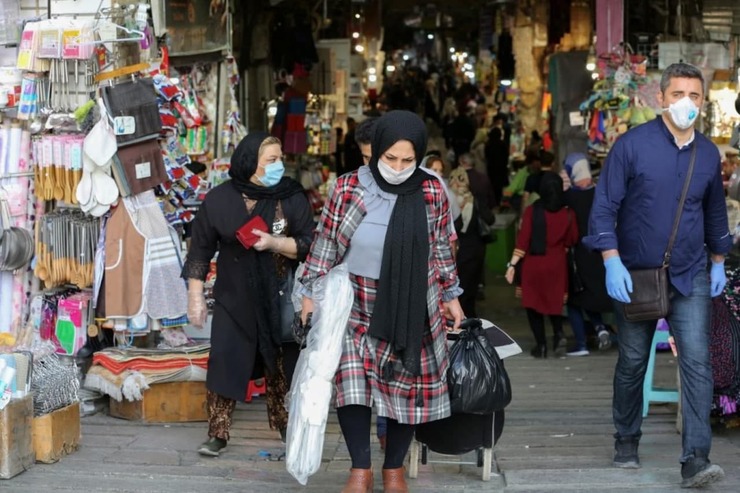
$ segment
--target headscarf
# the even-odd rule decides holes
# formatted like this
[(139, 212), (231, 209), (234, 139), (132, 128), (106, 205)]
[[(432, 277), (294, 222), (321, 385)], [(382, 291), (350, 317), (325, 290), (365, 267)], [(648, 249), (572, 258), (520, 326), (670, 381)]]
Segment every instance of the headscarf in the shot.
[[(571, 153), (566, 158), (564, 162), (564, 168), (570, 179), (572, 188), (577, 189), (583, 189), (576, 184), (583, 180), (592, 178), (589, 162), (587, 156), (582, 153)], [(592, 188), (592, 184), (584, 188)]]
[(540, 198), (533, 205), (532, 231), (529, 254), (534, 255), (544, 255), (546, 251), (547, 241), (546, 216), (546, 212), (558, 212), (564, 205), (563, 180), (556, 172), (544, 172), (540, 181), (538, 193)]
[[(273, 253), (268, 251), (258, 251), (252, 248), (244, 250), (243, 258), (248, 272), (246, 280), (249, 299), (245, 303), (254, 302), (259, 349), (262, 356), (268, 373), (273, 375), (277, 370), (276, 359), (276, 350), (281, 344), (281, 328), (279, 296), (279, 282)], [(260, 144), (270, 135), (264, 132), (252, 132), (240, 142), (231, 158), (231, 166), (229, 172), (232, 184), (236, 190), (249, 199), (256, 200), (255, 206), (251, 212), (247, 211), (249, 221), (255, 216), (261, 216), (269, 228), (271, 234), (278, 202), (305, 191), (301, 185), (291, 178), (283, 177), (279, 183), (272, 187), (264, 187), (251, 182), (252, 175), (257, 171)]]
[[(385, 239), (380, 276), (373, 313), (369, 326), (369, 335), (388, 341), (406, 370), (417, 376), (420, 372), (421, 344), (427, 321), (426, 287), (428, 283), (428, 265), (429, 245), (426, 209), (422, 183), (435, 178), (418, 168), (428, 144), (425, 124), (415, 113), (404, 111), (390, 111), (377, 120), (372, 145), (372, 157), (368, 166), (380, 190), (398, 195), (389, 223)], [(409, 140), (413, 145), (417, 161), (415, 171), (408, 180), (398, 185), (391, 185), (382, 178), (378, 168), (378, 158), (399, 140)], [(393, 369), (390, 363), (383, 370), (385, 379), (392, 380)]]

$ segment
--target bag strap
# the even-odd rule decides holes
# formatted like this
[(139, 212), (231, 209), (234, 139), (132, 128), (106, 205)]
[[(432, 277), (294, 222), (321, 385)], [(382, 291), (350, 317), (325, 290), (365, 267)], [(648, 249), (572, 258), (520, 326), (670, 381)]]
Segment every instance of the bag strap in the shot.
[(691, 156), (686, 178), (684, 182), (683, 190), (680, 199), (677, 212), (674, 221), (673, 227), (667, 248), (664, 255), (662, 268), (668, 267), (670, 261), (672, 249), (674, 245), (677, 235), (680, 220), (690, 184), (696, 160), (697, 146), (698, 145), (696, 141), (693, 142)]

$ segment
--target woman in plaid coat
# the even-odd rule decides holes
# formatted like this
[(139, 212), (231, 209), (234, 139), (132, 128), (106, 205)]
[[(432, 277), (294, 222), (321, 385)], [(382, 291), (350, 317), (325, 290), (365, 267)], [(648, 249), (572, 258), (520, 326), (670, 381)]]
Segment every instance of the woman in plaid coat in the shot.
[(370, 447), (371, 408), (375, 405), (378, 415), (389, 418), (383, 475), (385, 491), (407, 491), (402, 465), (413, 435), (413, 425), (445, 418), (450, 414), (446, 374), (448, 364), (447, 355), (445, 317), (452, 319), (457, 327), (464, 316), (457, 298), (461, 293), (449, 239), (449, 204), (439, 180), (418, 168), (426, 148), (426, 131), (424, 123), (415, 113), (393, 110), (377, 120), (370, 164), (340, 177), (325, 207), (300, 281), (304, 291), (303, 318), (313, 311), (311, 288), (314, 282), (340, 263), (347, 264), (356, 294), (344, 341), (342, 355), (335, 379), (337, 415), (352, 459), (352, 470), (343, 493), (364, 493), (372, 490)]

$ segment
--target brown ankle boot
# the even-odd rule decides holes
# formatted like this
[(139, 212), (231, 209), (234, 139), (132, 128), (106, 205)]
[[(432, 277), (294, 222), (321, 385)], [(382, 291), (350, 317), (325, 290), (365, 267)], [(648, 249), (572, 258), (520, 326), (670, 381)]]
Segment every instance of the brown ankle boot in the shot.
[(350, 475), (341, 493), (372, 493), (373, 489), (373, 474), (372, 469), (358, 469), (352, 468), (350, 471)]
[(405, 468), (403, 467), (393, 469), (382, 469), (384, 488), (384, 493), (408, 493), (409, 491), (405, 479)]

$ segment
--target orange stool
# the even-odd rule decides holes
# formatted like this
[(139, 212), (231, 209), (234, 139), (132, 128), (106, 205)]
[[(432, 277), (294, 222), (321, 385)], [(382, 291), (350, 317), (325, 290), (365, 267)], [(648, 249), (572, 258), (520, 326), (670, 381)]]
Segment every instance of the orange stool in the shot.
[(266, 380), (263, 378), (255, 380), (250, 380), (248, 386), (246, 398), (246, 402), (251, 402), (252, 398), (266, 393)]

